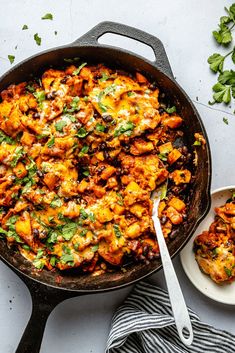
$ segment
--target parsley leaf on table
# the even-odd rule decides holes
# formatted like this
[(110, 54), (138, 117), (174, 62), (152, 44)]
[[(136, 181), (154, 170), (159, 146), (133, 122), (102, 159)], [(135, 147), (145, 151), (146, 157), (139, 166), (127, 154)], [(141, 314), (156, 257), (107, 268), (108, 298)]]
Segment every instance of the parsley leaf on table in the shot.
[(38, 34), (37, 32), (35, 35), (34, 33), (34, 39), (37, 45), (40, 46), (41, 44), (41, 39)]
[(53, 15), (50, 13), (48, 13), (46, 14), (40, 18), (43, 20), (53, 20)]

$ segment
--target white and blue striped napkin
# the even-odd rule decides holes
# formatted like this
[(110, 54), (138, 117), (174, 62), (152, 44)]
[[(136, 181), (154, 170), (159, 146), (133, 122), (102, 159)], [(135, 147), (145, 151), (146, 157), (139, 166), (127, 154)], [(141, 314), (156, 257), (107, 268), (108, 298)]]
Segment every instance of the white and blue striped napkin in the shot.
[(124, 303), (113, 316), (110, 334), (108, 339), (106, 353), (183, 353), (187, 352), (198, 353), (235, 353), (235, 336), (227, 332), (216, 329), (200, 321), (199, 317), (189, 308), (189, 313), (191, 318), (194, 334), (194, 339), (193, 343), (190, 347), (186, 347), (179, 339), (173, 316), (169, 299), (167, 292), (146, 282), (142, 281), (136, 285), (134, 289)]

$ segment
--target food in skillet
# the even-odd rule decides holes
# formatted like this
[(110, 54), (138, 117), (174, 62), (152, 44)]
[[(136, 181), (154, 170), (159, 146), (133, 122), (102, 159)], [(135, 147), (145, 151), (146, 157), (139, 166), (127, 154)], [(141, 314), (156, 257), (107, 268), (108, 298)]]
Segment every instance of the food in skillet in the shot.
[(235, 201), (234, 198), (228, 200), (226, 204), (220, 207), (215, 208), (215, 219), (208, 230), (197, 236), (194, 242), (194, 247), (196, 260), (201, 270), (210, 276), (212, 280), (218, 284), (229, 283), (235, 279)]
[(190, 169), (191, 155), (183, 142), (182, 119), (175, 111), (174, 107), (169, 109), (159, 101), (159, 89), (139, 73), (132, 75), (100, 65), (90, 66), (84, 64), (78, 67), (72, 65), (64, 70), (50, 69), (43, 74), (41, 79), (10, 86), (1, 93), (0, 114), (0, 205), (1, 235), (38, 269), (45, 267), (51, 270), (56, 267), (61, 270), (76, 268), (98, 274), (133, 261), (148, 261), (160, 255), (151, 218), (152, 210), (151, 191), (161, 185), (165, 186), (165, 198), (160, 204), (159, 212), (165, 237), (174, 238), (178, 226), (185, 221), (187, 217), (190, 185), (192, 181)]

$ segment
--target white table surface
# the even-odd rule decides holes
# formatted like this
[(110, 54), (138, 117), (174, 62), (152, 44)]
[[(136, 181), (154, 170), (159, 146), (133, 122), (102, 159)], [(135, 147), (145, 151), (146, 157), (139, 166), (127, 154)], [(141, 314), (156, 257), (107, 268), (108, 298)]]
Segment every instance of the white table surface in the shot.
[[(177, 80), (195, 103), (206, 127), (209, 137), (213, 162), (212, 188), (235, 184), (234, 171), (235, 145), (235, 117), (232, 113), (235, 107), (215, 106), (208, 106), (208, 101), (211, 97), (211, 87), (216, 77), (210, 72), (206, 61), (209, 55), (220, 50), (215, 44), (211, 36), (211, 30), (215, 28), (219, 18), (223, 13), (223, 5), (230, 6), (233, 1), (209, 0), (150, 0), (146, 1), (140, 0), (119, 1), (115, 0), (20, 0), (0, 0), (0, 75), (11, 67), (7, 59), (7, 54), (16, 55), (15, 63), (42, 50), (74, 41), (100, 21), (111, 20), (134, 26), (159, 37), (164, 43), (172, 68)], [(76, 298), (65, 301), (57, 307), (49, 317), (40, 353), (100, 353), (104, 352), (112, 315), (116, 307), (121, 304), (131, 287), (114, 292)], [(0, 353), (13, 353), (25, 327), (31, 311), (31, 301), (29, 293), (24, 284), (4, 264), (0, 263)], [(208, 299), (195, 289), (185, 276), (178, 258), (175, 258), (174, 263), (187, 303), (198, 313), (202, 320), (222, 329), (235, 333), (234, 316), (235, 308), (218, 304)], [(102, 38), (107, 43), (125, 47), (151, 59), (153, 55), (150, 49), (143, 45), (137, 45), (134, 41), (110, 37)], [(163, 276), (161, 271), (150, 278), (155, 283), (164, 286)], [(32, 38), (37, 31), (42, 38), (42, 47), (37, 46)], [(42, 21), (40, 17), (50, 11), (54, 16), (54, 21)], [(23, 24), (28, 24), (29, 30), (21, 31)], [(229, 118), (229, 125), (224, 124), (223, 117)], [(57, 37), (53, 31), (58, 31)]]

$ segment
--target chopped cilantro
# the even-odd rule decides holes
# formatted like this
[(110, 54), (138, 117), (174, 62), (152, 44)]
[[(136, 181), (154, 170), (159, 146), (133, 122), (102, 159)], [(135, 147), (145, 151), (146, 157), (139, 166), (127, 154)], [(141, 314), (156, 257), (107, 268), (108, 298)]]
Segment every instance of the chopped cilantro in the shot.
[(58, 261), (56, 257), (54, 256), (53, 255), (50, 259), (50, 264), (54, 267)]
[(224, 265), (224, 270), (228, 277), (231, 277), (232, 276), (232, 272), (231, 269), (230, 269), (225, 266)]
[(63, 204), (61, 199), (56, 196), (55, 196), (53, 200), (50, 205), (50, 207), (55, 208), (61, 207), (62, 205)]
[(105, 126), (101, 124), (98, 123), (96, 126), (96, 130), (99, 132), (104, 132), (105, 130)]
[(73, 222), (70, 222), (68, 223), (63, 226), (61, 231), (62, 233), (63, 238), (68, 241), (74, 236), (76, 232), (78, 227), (77, 223)]
[(83, 67), (87, 65), (87, 63), (82, 63), (73, 73), (73, 75), (78, 75)]
[(63, 111), (65, 113), (71, 113), (79, 110), (80, 109), (78, 105), (78, 104), (80, 100), (80, 99), (77, 95), (76, 98), (75, 96), (70, 104), (71, 109), (70, 107), (69, 109), (66, 105), (64, 108)]
[(11, 55), (8, 55), (8, 58), (11, 64), (13, 64), (15, 59), (15, 56)]
[(41, 260), (36, 258), (33, 262), (33, 265), (38, 269), (43, 269), (44, 265), (45, 265), (44, 261)]
[(104, 72), (102, 72), (102, 77), (98, 80), (101, 82), (107, 81), (106, 80), (110, 77)]
[(192, 144), (195, 146), (201, 146), (201, 142), (200, 141), (196, 141)]
[(41, 39), (38, 34), (37, 32), (35, 35), (34, 33), (34, 39), (37, 45), (40, 46), (41, 44)]
[(18, 148), (17, 146), (14, 152), (13, 157), (10, 163), (11, 167), (16, 167), (17, 163), (18, 163), (19, 159), (23, 157), (25, 153), (23, 147), (18, 146)]
[(83, 127), (79, 129), (76, 136), (79, 138), (83, 138), (87, 136), (88, 134), (88, 133), (85, 128), (84, 129)]
[(88, 214), (82, 207), (80, 210), (80, 214), (81, 218), (85, 220), (86, 219), (87, 219), (89, 215)]
[(36, 256), (36, 259), (39, 259), (43, 257), (44, 251), (41, 249), (39, 249)]
[(130, 97), (134, 95), (134, 92), (133, 91), (129, 91), (128, 93), (127, 91), (127, 96)]
[(116, 224), (114, 224), (113, 227), (116, 237), (119, 238), (123, 235), (122, 234), (118, 225)]
[(53, 15), (50, 13), (48, 13), (46, 14), (40, 18), (43, 20), (53, 20)]
[(74, 259), (73, 255), (71, 254), (63, 254), (60, 258), (61, 262), (64, 263), (69, 263), (69, 262), (73, 263)]
[(165, 110), (168, 114), (172, 114), (172, 113), (176, 112), (176, 107), (174, 106), (170, 107), (165, 108)]
[(48, 141), (46, 145), (47, 145), (48, 148), (52, 148), (54, 145), (55, 141), (55, 137), (53, 135), (52, 138)]
[(29, 248), (31, 247), (26, 244), (23, 244), (22, 247), (24, 250), (30, 251), (31, 248)]
[(55, 124), (56, 131), (62, 132), (64, 127), (68, 124), (67, 123), (66, 121), (60, 121)]
[(36, 98), (40, 108), (42, 108), (42, 102), (46, 99), (45, 92), (43, 91), (37, 91), (33, 93), (34, 97)]
[(88, 145), (84, 145), (80, 151), (79, 153), (79, 157), (83, 157), (85, 153), (86, 155), (87, 151), (88, 153), (89, 147)]
[(223, 121), (226, 125), (230, 124), (228, 122), (228, 119), (224, 117), (223, 116)]
[(161, 159), (163, 161), (167, 161), (167, 154), (165, 153), (159, 153), (158, 155), (159, 159)]
[(132, 122), (130, 121), (128, 122), (124, 125), (123, 125), (119, 128), (114, 131), (114, 137), (120, 136), (122, 134), (126, 134), (127, 136), (131, 136), (130, 135), (133, 130), (135, 126), (136, 125)]
[(4, 133), (0, 130), (0, 143), (5, 142), (8, 144), (15, 144), (15, 141), (10, 137)]
[(28, 27), (25, 23), (22, 28), (22, 30), (27, 30), (28, 28)]
[(99, 244), (95, 244), (97, 245), (95, 245), (90, 249), (94, 252), (96, 252), (99, 248)]

